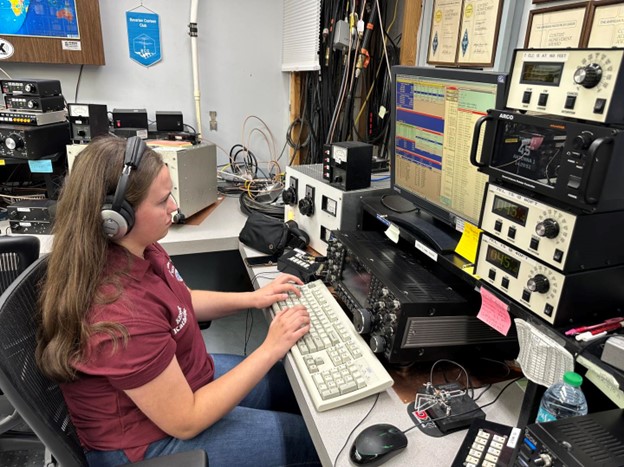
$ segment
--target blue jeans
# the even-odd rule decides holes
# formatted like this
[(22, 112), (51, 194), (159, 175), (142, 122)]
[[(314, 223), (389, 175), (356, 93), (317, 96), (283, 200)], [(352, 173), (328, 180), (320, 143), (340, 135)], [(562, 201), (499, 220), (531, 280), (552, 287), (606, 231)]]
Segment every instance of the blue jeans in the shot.
[[(319, 466), (320, 462), (304, 422), (302, 418), (283, 367), (280, 363), (274, 367), (256, 387), (243, 399), (241, 403), (219, 421), (190, 440), (181, 440), (170, 437), (151, 443), (146, 452), (145, 459), (149, 458), (198, 449), (203, 449), (208, 453), (210, 467), (281, 466)], [(91, 451), (86, 454), (90, 466), (113, 466), (122, 465), (129, 462), (122, 449), (117, 451)], [(215, 365), (215, 378), (219, 377), (241, 362), (244, 357), (236, 355), (213, 354)]]

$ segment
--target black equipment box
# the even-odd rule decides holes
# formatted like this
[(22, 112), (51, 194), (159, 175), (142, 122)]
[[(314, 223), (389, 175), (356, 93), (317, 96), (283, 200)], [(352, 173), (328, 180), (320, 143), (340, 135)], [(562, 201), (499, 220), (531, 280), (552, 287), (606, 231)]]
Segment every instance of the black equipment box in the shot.
[(45, 97), (17, 95), (4, 95), (5, 104), (7, 109), (24, 110), (43, 112), (62, 111), (65, 107), (65, 100), (63, 96), (51, 96)]
[(56, 212), (57, 200), (43, 199), (45, 200), (23, 200), (10, 205), (7, 207), (8, 217), (10, 221), (21, 222), (53, 222)]
[(40, 112), (13, 110), (0, 111), (0, 122), (8, 124), (13, 124), (33, 126), (38, 126), (47, 125), (53, 123), (63, 122), (67, 120), (66, 114), (65, 110), (41, 113), (43, 112)]
[(149, 129), (146, 109), (113, 109), (113, 124), (114, 128), (136, 128)]
[(71, 126), (71, 139), (74, 144), (89, 143), (94, 137), (107, 134), (109, 130), (109, 124), (107, 106), (100, 104), (81, 104), (69, 103), (68, 108), (69, 119)]
[(332, 231), (332, 239), (327, 247), (326, 281), (333, 286), (337, 295), (353, 315), (353, 320), (356, 330), (361, 334), (368, 335), (370, 345), (374, 352), (383, 354), (390, 363), (405, 363), (415, 361), (430, 361), (472, 351), (479, 352), (496, 352), (498, 356), (508, 352), (517, 356), (517, 341), (514, 328), (507, 337), (502, 335), (476, 317), (480, 303), (478, 295), (469, 284), (450, 274), (425, 268), (413, 254), (399, 248), (382, 233), (371, 231)]
[(360, 142), (350, 141), (346, 142), (333, 143), (329, 151), (325, 150), (323, 165), (323, 178), (336, 187), (345, 191), (368, 188), (371, 184), (373, 146), (369, 144)]
[(514, 465), (523, 466), (580, 467), (586, 466), (621, 467), (624, 463), (624, 412), (621, 408), (543, 423), (537, 423), (526, 426), (525, 435), (518, 450)]
[(176, 111), (156, 111), (156, 125), (157, 131), (183, 131), (183, 116), (182, 112)]
[(0, 147), (0, 158), (37, 159), (53, 154), (65, 151), (66, 145), (70, 143), (69, 122), (63, 122), (40, 126), (0, 125), (0, 141), (4, 142)]
[(38, 96), (42, 97), (62, 95), (60, 80), (38, 79), (18, 80), (10, 79), (8, 80), (1, 80), (0, 84), (3, 94), (10, 95)]
[(48, 235), (52, 234), (53, 222), (25, 221), (9, 221), (11, 232), (14, 234), (39, 235)]

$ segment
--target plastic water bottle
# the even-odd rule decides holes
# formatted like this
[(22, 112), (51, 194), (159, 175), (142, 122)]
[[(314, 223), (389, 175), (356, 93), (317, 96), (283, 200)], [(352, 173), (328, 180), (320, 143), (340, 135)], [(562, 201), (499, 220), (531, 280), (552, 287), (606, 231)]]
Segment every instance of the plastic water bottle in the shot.
[(586, 399), (580, 387), (583, 380), (582, 376), (572, 371), (564, 373), (563, 380), (552, 385), (547, 389), (542, 398), (537, 416), (536, 422), (541, 423), (575, 416), (586, 415), (588, 411)]

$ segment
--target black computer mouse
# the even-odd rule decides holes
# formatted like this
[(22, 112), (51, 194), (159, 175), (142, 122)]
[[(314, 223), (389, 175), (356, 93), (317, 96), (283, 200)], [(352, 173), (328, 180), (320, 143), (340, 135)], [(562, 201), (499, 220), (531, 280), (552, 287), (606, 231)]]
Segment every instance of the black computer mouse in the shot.
[(357, 465), (365, 465), (371, 467), (380, 465), (397, 455), (407, 446), (407, 438), (403, 432), (393, 425), (387, 424), (376, 424), (368, 427), (358, 434), (350, 450), (350, 458), (352, 462)]

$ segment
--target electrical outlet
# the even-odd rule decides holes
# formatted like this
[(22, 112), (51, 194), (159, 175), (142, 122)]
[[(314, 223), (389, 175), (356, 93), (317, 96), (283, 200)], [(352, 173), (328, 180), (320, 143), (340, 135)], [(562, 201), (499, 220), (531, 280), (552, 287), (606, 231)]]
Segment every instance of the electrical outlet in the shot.
[(218, 127), (216, 118), (217, 116), (217, 112), (215, 111), (209, 111), (210, 120), (209, 125), (210, 130), (213, 131), (217, 131), (217, 127)]

